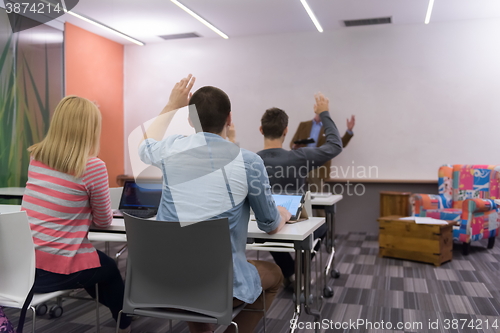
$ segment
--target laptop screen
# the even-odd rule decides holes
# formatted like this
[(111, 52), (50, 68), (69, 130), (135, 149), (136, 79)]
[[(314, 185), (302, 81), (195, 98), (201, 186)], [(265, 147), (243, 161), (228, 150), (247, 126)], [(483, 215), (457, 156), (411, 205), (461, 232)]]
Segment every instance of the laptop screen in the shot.
[(162, 182), (154, 182), (140, 183), (138, 184), (133, 181), (126, 181), (124, 186), (119, 209), (142, 209), (146, 208), (153, 209), (158, 209), (161, 198), (162, 190)]
[(288, 210), (291, 214), (293, 218), (294, 217), (297, 216), (302, 203), (303, 203), (303, 199), (304, 195), (287, 195), (273, 194), (272, 196), (277, 206), (282, 206)]

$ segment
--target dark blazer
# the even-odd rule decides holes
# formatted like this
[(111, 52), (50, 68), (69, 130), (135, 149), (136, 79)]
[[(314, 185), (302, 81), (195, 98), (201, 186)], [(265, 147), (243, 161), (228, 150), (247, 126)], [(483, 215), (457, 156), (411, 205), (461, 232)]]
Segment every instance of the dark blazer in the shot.
[[(309, 138), (312, 126), (312, 120), (308, 120), (310, 121), (301, 122), (298, 127), (290, 143), (290, 148), (294, 147), (293, 146), (295, 141)], [(331, 160), (324, 164), (325, 168), (320, 168), (320, 171), (314, 174), (319, 174), (319, 178), (324, 179), (330, 178), (330, 174)], [(353, 136), (346, 131), (346, 132), (342, 138), (342, 144), (344, 148), (346, 147)], [(322, 127), (321, 129), (318, 138), (317, 146), (319, 147), (325, 143), (325, 137), (324, 132)], [(297, 148), (307, 146), (305, 145), (298, 145)]]

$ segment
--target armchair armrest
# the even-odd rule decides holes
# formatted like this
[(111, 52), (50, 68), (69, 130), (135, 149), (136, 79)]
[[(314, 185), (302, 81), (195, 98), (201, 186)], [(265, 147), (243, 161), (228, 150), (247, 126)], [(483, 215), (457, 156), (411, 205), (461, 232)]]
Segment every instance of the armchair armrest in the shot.
[(467, 199), (463, 201), (462, 205), (462, 219), (464, 219), (463, 217), (467, 215), (465, 214), (467, 213), (486, 212), (497, 209), (497, 204), (491, 199), (473, 198), (475, 199)]
[(413, 194), (410, 199), (412, 204), (412, 214), (419, 217), (422, 210), (435, 209), (439, 209), (443, 208), (441, 202), (439, 195), (429, 194)]
[(487, 199), (476, 198), (464, 200), (462, 204), (461, 227), (465, 232), (464, 239), (459, 239), (465, 242), (477, 240), (484, 238), (494, 237), (495, 236), (489, 235), (492, 230), (498, 229), (498, 205), (491, 199)]

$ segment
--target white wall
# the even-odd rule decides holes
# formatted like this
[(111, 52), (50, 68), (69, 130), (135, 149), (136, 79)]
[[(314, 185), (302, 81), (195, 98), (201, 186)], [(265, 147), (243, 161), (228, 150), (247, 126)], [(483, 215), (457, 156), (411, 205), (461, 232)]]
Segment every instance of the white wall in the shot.
[[(439, 165), (449, 163), (500, 164), (497, 135), (500, 121), (500, 46), (498, 39), (500, 32), (500, 19), (487, 20), (463, 21), (425, 25), (387, 25), (342, 29), (335, 32), (294, 34), (223, 39), (199, 39), (170, 41), (143, 47), (127, 46), (125, 50), (125, 135), (129, 134), (136, 126), (158, 114), (168, 99), (169, 93), (175, 82), (191, 72), (197, 77), (195, 89), (205, 85), (215, 85), (226, 91), (231, 98), (234, 120), (241, 146), (253, 151), (261, 150), (263, 143), (259, 130), (260, 118), (265, 109), (274, 106), (284, 109), (290, 116), (288, 144), (299, 122), (312, 118), (313, 94), (320, 90), (330, 99), (332, 115), (342, 134), (346, 128), (345, 119), (352, 114), (356, 114), (355, 136), (344, 152), (335, 159), (333, 164), (343, 168), (356, 166), (358, 172), (361, 167), (377, 166), (379, 179), (435, 179)], [(352, 178), (351, 168), (348, 175), (343, 176), (338, 168), (340, 178)], [(130, 174), (130, 167), (126, 164), (126, 171)]]

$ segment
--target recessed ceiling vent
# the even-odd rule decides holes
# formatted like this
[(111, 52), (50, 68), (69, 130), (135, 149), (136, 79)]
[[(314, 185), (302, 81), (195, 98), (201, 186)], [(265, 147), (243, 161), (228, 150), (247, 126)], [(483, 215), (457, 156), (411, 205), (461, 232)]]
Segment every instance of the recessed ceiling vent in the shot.
[(373, 25), (380, 24), (388, 24), (392, 23), (391, 17), (384, 17), (380, 18), (361, 19), (357, 20), (347, 20), (343, 21), (346, 27), (359, 26)]
[(201, 36), (196, 33), (192, 32), (193, 33), (188, 33), (174, 34), (158, 36), (161, 38), (165, 39), (166, 40), (179, 39), (192, 38), (196, 38)]

